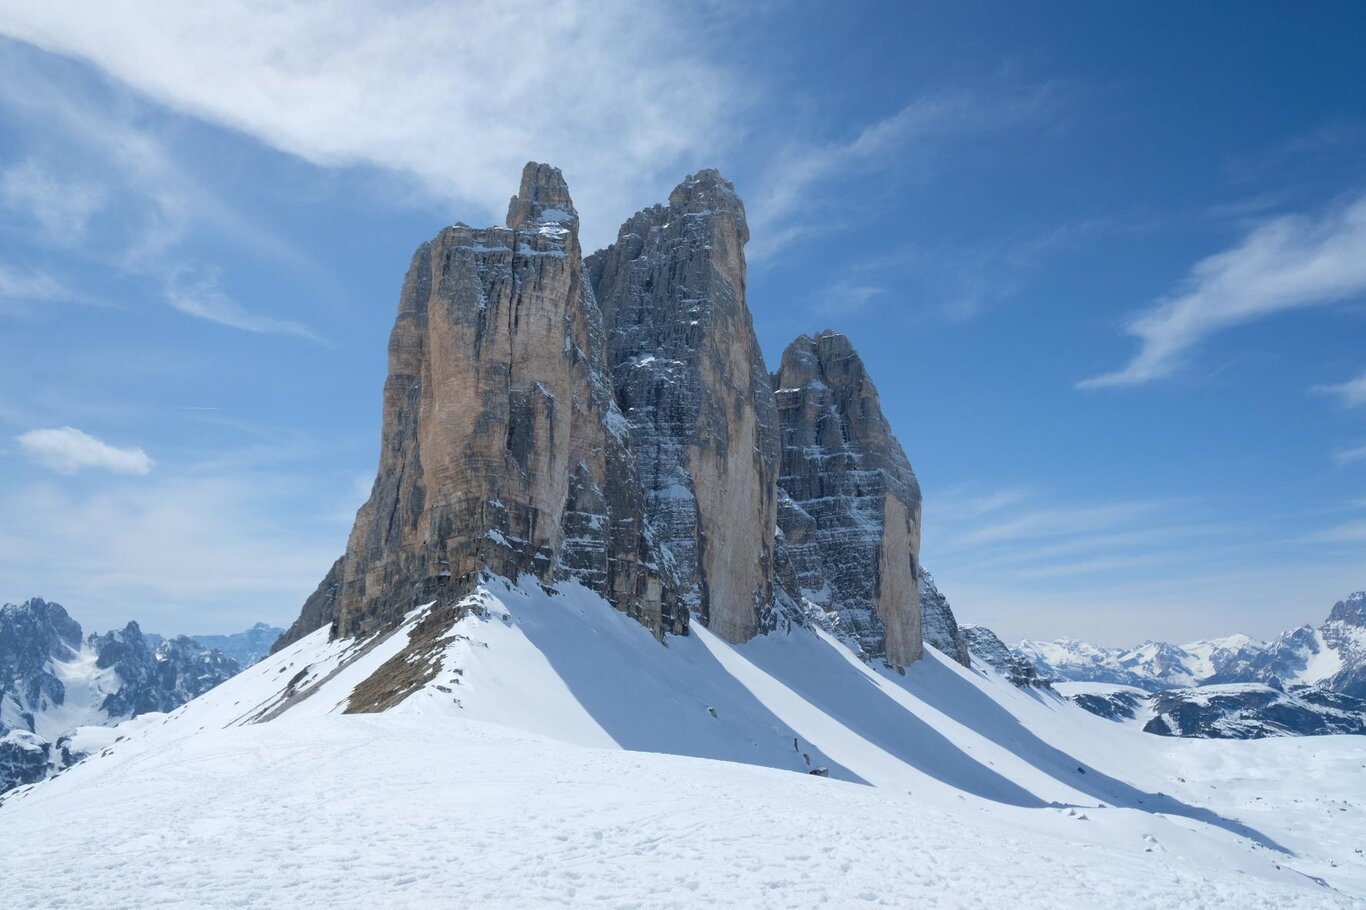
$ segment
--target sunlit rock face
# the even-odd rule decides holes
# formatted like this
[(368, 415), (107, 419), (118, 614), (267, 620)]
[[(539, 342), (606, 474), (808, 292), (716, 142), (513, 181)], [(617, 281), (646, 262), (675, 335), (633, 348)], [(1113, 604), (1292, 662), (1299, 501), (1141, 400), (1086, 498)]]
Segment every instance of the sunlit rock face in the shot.
[(455, 604), (485, 572), (511, 579), (530, 574), (547, 585), (574, 578), (662, 636), (686, 633), (692, 616), (729, 642), (742, 642), (774, 628), (780, 616), (829, 624), (864, 655), (902, 668), (922, 655), (919, 575), (920, 491), (909, 464), (882, 414), (876, 390), (848, 340), (832, 331), (795, 341), (772, 376), (764, 363), (746, 302), (746, 212), (732, 185), (713, 169), (687, 177), (664, 202), (632, 215), (609, 247), (583, 259), (573, 201), (558, 169), (528, 163), (504, 227), (476, 229), (457, 223), (418, 249), (406, 278), (390, 343), (379, 470), (371, 497), (360, 510), (346, 549), (276, 649), (325, 624), (347, 638), (389, 629), (421, 603)]
[(745, 641), (768, 624), (773, 596), (773, 553), (777, 495), (777, 419), (772, 392), (745, 299), (746, 269), (743, 248), (749, 238), (744, 209), (731, 184), (712, 169), (692, 175), (672, 191), (668, 202), (639, 211), (622, 225), (615, 243), (589, 258), (588, 271), (606, 322), (609, 368), (644, 487), (648, 517), (671, 556), (684, 600), (713, 631), (730, 641)]
[(572, 576), (657, 632), (686, 632), (687, 617), (672, 589), (645, 523), (644, 496), (626, 442), (625, 421), (613, 402), (601, 313), (585, 276), (578, 236), (578, 217), (559, 169), (528, 163), (504, 227), (477, 229), (456, 223), (417, 250), (405, 280), (390, 344), (379, 471), (370, 498), (359, 512), (345, 552), (276, 648), (330, 621), (338, 635), (359, 635), (393, 624), (418, 602), (457, 599), (484, 569), (509, 578), (528, 573), (547, 583)]
[(910, 465), (882, 413), (878, 393), (856, 351), (844, 335), (827, 330), (815, 336), (802, 336), (787, 347), (773, 382), (781, 431), (779, 527), (783, 560), (791, 566), (797, 590), (794, 595), (817, 605), (838, 619), (838, 627), (872, 657), (880, 657), (895, 666), (905, 666), (922, 656), (921, 596), (918, 589), (921, 506), (920, 489)]

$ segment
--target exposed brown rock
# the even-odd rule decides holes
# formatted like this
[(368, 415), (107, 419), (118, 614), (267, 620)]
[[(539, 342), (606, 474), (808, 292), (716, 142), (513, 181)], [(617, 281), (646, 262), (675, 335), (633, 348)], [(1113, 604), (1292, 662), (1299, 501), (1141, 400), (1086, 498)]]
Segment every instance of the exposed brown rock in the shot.
[(276, 648), (330, 621), (337, 635), (355, 636), (390, 626), (420, 602), (452, 602), (469, 589), (484, 568), (511, 579), (527, 572), (546, 583), (574, 576), (659, 633), (686, 631), (687, 618), (661, 572), (645, 526), (642, 494), (603, 367), (605, 347), (600, 312), (583, 272), (576, 214), (559, 170), (529, 163), (509, 207), (508, 227), (476, 229), (457, 223), (418, 249), (409, 268), (390, 342), (379, 471), (370, 499), (359, 511), (346, 551)]
[(785, 350), (779, 370), (773, 377), (781, 429), (780, 505), (777, 519), (782, 536), (780, 558), (791, 570), (794, 597), (808, 600), (838, 618), (841, 631), (857, 641), (867, 655), (885, 658), (892, 666), (905, 666), (922, 656), (921, 617), (918, 586), (921, 503), (920, 489), (910, 465), (882, 413), (878, 393), (856, 351), (845, 336), (828, 330), (813, 337), (801, 336)]
[(743, 207), (732, 185), (711, 169), (686, 178), (671, 194), (668, 204), (649, 207), (622, 224), (616, 243), (588, 258), (588, 270), (605, 317), (613, 382), (645, 488), (648, 516), (671, 555), (685, 601), (714, 632), (730, 641), (744, 641), (760, 630), (773, 601), (773, 533), (776, 511), (776, 414), (766, 372), (745, 301), (746, 269), (743, 248), (749, 237)]

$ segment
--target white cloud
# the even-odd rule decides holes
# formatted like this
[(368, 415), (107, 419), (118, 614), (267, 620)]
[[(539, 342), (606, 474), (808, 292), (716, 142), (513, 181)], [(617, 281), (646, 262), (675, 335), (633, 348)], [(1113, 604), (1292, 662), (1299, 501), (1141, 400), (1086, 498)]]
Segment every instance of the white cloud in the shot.
[(1140, 351), (1124, 369), (1085, 379), (1078, 386), (1088, 388), (1136, 385), (1169, 376), (1183, 364), (1190, 351), (1211, 334), (1281, 312), (1336, 303), (1366, 292), (1366, 196), (1314, 219), (1301, 216), (1285, 216), (1259, 224), (1235, 247), (1197, 262), (1181, 289), (1131, 321), (1125, 330), (1141, 340)]
[(863, 310), (876, 299), (886, 295), (886, 289), (881, 287), (869, 284), (862, 284), (852, 280), (844, 280), (833, 284), (823, 289), (812, 298), (808, 306), (808, 311), (814, 316), (829, 316), (838, 317)]
[(1334, 460), (1340, 465), (1344, 465), (1362, 461), (1366, 461), (1366, 445), (1362, 445), (1351, 448), (1339, 450), (1334, 453)]
[[(238, 467), (230, 471), (199, 467), (189, 473), (156, 475), (135, 483), (112, 480), (91, 491), (70, 485), (39, 483), (0, 494), (0, 588), (6, 598), (40, 595), (63, 602), (88, 629), (108, 628), (136, 618), (146, 629), (166, 633), (228, 632), (261, 620), (287, 624), (344, 546), (347, 528), (332, 522), (340, 498), (335, 478), (276, 473)], [(354, 512), (353, 491), (342, 490)]]
[(326, 2), (271, 6), (236, 0), (200, 3), (27, 3), (2, 0), (0, 30), (21, 41), (93, 63), (143, 93), (177, 110), (245, 132), (277, 148), (320, 165), (372, 165), (414, 176), (426, 193), (461, 205), (477, 204), (489, 217), (500, 218), (526, 159), (549, 160), (565, 169), (591, 240), (613, 236), (619, 220), (727, 143), (729, 116), (743, 94), (718, 64), (703, 57), (705, 17), (686, 4), (586, 3), (483, 0), (459, 4)]
[(1054, 88), (1046, 85), (1030, 93), (991, 98), (963, 92), (943, 93), (913, 100), (892, 114), (868, 126), (846, 141), (819, 144), (799, 143), (777, 151), (767, 169), (767, 175), (748, 206), (753, 238), (747, 252), (751, 260), (760, 261), (800, 238), (829, 227), (805, 211), (815, 204), (813, 196), (820, 185), (854, 173), (923, 166), (921, 160), (908, 154), (908, 149), (918, 143), (1005, 128), (1037, 116), (1052, 100)]
[(73, 474), (87, 468), (101, 469), (120, 474), (145, 475), (152, 469), (154, 462), (141, 448), (133, 447), (122, 448), (111, 445), (74, 427), (32, 430), (17, 437), (18, 442), (30, 459), (59, 473)]
[(229, 296), (222, 287), (221, 278), (217, 272), (200, 270), (195, 271), (183, 270), (168, 277), (164, 292), (167, 302), (178, 311), (219, 324), (246, 331), (265, 334), (290, 335), (320, 342), (321, 338), (308, 326), (300, 322), (260, 315), (247, 310)]
[(1354, 378), (1342, 383), (1315, 387), (1315, 391), (1321, 392), (1337, 396), (1344, 407), (1356, 407), (1366, 405), (1366, 371)]
[(80, 300), (80, 296), (55, 277), (43, 271), (19, 269), (0, 263), (0, 311), (25, 311), (35, 303), (45, 303)]
[(84, 179), (57, 176), (46, 166), (32, 158), (0, 171), (0, 204), (11, 210), (30, 217), (49, 238), (65, 242), (79, 241), (85, 234), (89, 221), (105, 205), (106, 192), (100, 184)]

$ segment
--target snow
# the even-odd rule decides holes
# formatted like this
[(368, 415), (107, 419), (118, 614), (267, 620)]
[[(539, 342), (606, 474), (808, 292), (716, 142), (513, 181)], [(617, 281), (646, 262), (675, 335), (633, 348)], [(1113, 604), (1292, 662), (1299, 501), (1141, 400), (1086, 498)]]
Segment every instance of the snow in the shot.
[[(1090, 715), (1059, 697), (1015, 688), (989, 669), (965, 669), (932, 650), (903, 674), (863, 662), (830, 634), (798, 626), (734, 647), (702, 628), (664, 643), (574, 583), (554, 591), (493, 581), (469, 601), (480, 608), (455, 622), (435, 680), (382, 715), (343, 715), (351, 690), (404, 647), (421, 607), (391, 634), (366, 641), (329, 641), (320, 629), (173, 713), (115, 733), (125, 737), (55, 779), (11, 792), (0, 804), (0, 871), (8, 907), (552, 907), (878, 906), (1145, 907), (1352, 907), (1366, 900), (1366, 776), (1366, 740), (1347, 735), (1248, 742), (1158, 738)], [(828, 767), (830, 780), (804, 773)]]
[(98, 656), (88, 643), (83, 643), (71, 661), (52, 660), (48, 668), (62, 683), (65, 691), (63, 703), (59, 705), (49, 704), (42, 710), (34, 713), (35, 731), (38, 735), (52, 741), (79, 726), (106, 723), (109, 718), (102, 706), (105, 698), (110, 694), (118, 691), (122, 683), (113, 668), (100, 669), (97, 665)]
[(1328, 679), (1343, 669), (1344, 663), (1339, 651), (1329, 646), (1325, 640), (1321, 630), (1314, 630), (1314, 642), (1317, 647), (1317, 652), (1306, 656), (1306, 665), (1294, 682), (1317, 683)]

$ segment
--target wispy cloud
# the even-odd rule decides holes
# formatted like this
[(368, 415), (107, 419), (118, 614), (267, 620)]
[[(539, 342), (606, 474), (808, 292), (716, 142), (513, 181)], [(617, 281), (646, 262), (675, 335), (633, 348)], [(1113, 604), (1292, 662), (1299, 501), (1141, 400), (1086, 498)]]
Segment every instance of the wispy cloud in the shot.
[(243, 0), (161, 5), (153, 13), (140, 3), (114, 1), (95, 6), (56, 0), (41, 4), (10, 3), (0, 30), (46, 50), (86, 60), (171, 108), (251, 135), (275, 148), (323, 166), (371, 165), (410, 176), (430, 197), (482, 208), (488, 216), (502, 218), (511, 184), (527, 157), (553, 161), (566, 170), (591, 244), (614, 235), (618, 220), (725, 143), (744, 93), (705, 49), (714, 45), (698, 33), (706, 24), (687, 4), (543, 3), (526, 0), (476, 0), (454, 6), (435, 2), (325, 2), (267, 7)]
[(0, 263), (0, 312), (25, 312), (36, 304), (80, 300), (82, 296), (73, 291), (53, 275), (41, 270), (21, 269)]
[(818, 187), (847, 175), (907, 166), (907, 151), (916, 145), (1002, 129), (1037, 116), (1051, 102), (1055, 89), (1046, 85), (1028, 93), (989, 97), (967, 92), (947, 92), (915, 99), (890, 115), (871, 124), (847, 140), (822, 143), (796, 143), (774, 154), (757, 193), (747, 207), (754, 236), (747, 250), (750, 260), (761, 261), (797, 240), (827, 228), (807, 210), (815, 204)]
[(1342, 383), (1314, 387), (1314, 391), (1336, 396), (1344, 407), (1357, 407), (1366, 405), (1366, 371), (1354, 378)]
[(66, 426), (59, 428), (31, 430), (18, 436), (17, 440), (27, 456), (33, 461), (59, 473), (74, 474), (86, 469), (98, 469), (118, 474), (145, 475), (151, 471), (154, 461), (139, 447), (117, 447), (73, 427)]
[(46, 165), (33, 158), (0, 170), (0, 205), (15, 213), (29, 217), (48, 238), (64, 241), (77, 241), (84, 237), (89, 221), (105, 205), (106, 195), (104, 187), (93, 181), (72, 177), (60, 177)]
[(1125, 331), (1141, 340), (1140, 350), (1126, 367), (1079, 382), (1081, 389), (1139, 385), (1173, 375), (1184, 363), (1189, 353), (1211, 334), (1286, 311), (1333, 304), (1366, 292), (1366, 196), (1313, 218), (1298, 215), (1275, 218), (1257, 225), (1236, 246), (1198, 262), (1179, 290), (1129, 322)]
[(1340, 465), (1344, 465), (1364, 461), (1366, 461), (1366, 445), (1358, 446), (1339, 450), (1334, 453), (1334, 460)]
[(334, 479), (240, 467), (230, 472), (159, 472), (136, 482), (109, 480), (95, 487), (39, 482), (17, 490), (0, 490), (0, 585), (6, 598), (38, 593), (63, 602), (86, 624), (100, 629), (135, 618), (153, 631), (190, 633), (232, 630), (260, 620), (288, 622), (344, 545), (346, 529), (333, 521), (343, 498), (355, 509), (355, 492)]
[(1339, 524), (1315, 535), (1316, 540), (1333, 543), (1366, 543), (1366, 519)]
[(213, 270), (181, 270), (168, 276), (164, 291), (167, 302), (175, 309), (186, 314), (240, 330), (265, 334), (290, 335), (318, 342), (324, 341), (312, 328), (301, 322), (270, 317), (251, 312), (229, 296), (223, 288), (221, 275)]
[(843, 280), (827, 286), (812, 296), (807, 308), (811, 315), (823, 317), (836, 317), (863, 310), (880, 297), (885, 296), (887, 292), (885, 288), (852, 280)]

